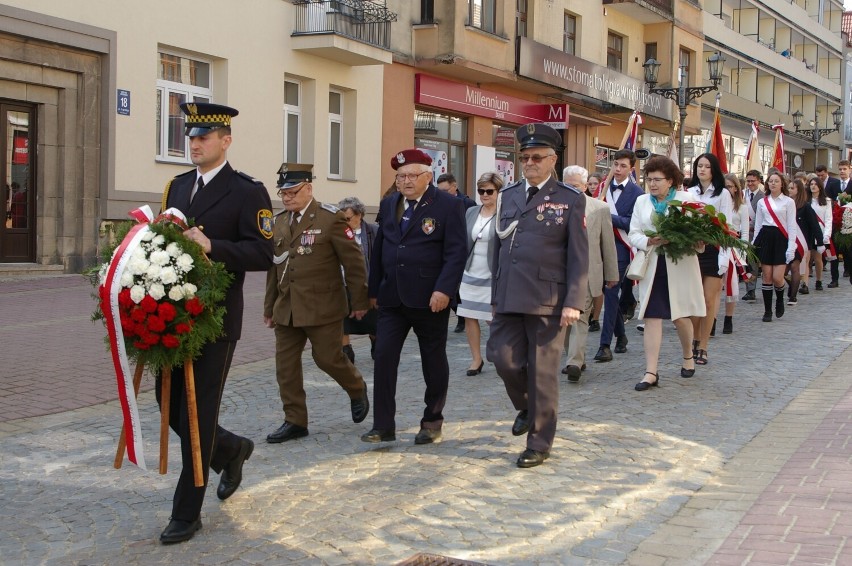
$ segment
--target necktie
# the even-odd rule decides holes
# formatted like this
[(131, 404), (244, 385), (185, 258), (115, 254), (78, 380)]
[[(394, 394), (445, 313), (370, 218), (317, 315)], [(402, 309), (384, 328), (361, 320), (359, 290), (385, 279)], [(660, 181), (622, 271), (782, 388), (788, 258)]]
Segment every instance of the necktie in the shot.
[(527, 192), (527, 196), (526, 203), (528, 204), (537, 193), (539, 190), (539, 188), (535, 186), (530, 186)]
[(615, 193), (615, 191), (618, 191), (623, 189), (623, 186), (620, 184), (614, 184), (612, 188), (612, 192)]
[(400, 222), (400, 226), (401, 232), (405, 231), (411, 218), (413, 217), (414, 210), (417, 204), (417, 199), (405, 199), (408, 204), (408, 208), (404, 212)]
[(203, 177), (199, 177), (196, 186), (192, 192), (190, 200), (190, 204), (193, 201), (197, 193), (203, 189), (204, 185)]
[(754, 193), (750, 191), (749, 194), (749, 198), (750, 202), (753, 202), (754, 197)]
[(301, 217), (301, 213), (299, 212), (295, 212), (292, 214), (291, 221), (291, 225), (295, 225), (299, 222)]

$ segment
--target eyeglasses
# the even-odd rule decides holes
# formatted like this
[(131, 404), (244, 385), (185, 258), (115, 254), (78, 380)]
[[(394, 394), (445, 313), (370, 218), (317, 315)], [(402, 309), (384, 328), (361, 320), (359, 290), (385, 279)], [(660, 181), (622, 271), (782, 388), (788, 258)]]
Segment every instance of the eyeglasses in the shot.
[(551, 153), (543, 156), (538, 154), (526, 155), (523, 154), (519, 156), (519, 160), (521, 163), (525, 163), (530, 160), (534, 163), (538, 164), (544, 159), (550, 157), (555, 156), (555, 153)]
[(478, 194), (481, 195), (492, 195), (495, 193), (496, 189), (483, 189), (479, 188), (481, 189), (477, 189)]
[(408, 181), (415, 181), (422, 175), (429, 172), (428, 171), (424, 171), (420, 173), (402, 174), (396, 174), (395, 178), (397, 182)]
[(647, 177), (645, 178), (646, 182), (654, 182), (652, 183), (662, 182), (667, 180), (667, 178), (661, 177)]
[(280, 198), (285, 199), (289, 198), (293, 198), (305, 187), (306, 183), (304, 183), (299, 186), (299, 188), (295, 190), (283, 189), (285, 188), (278, 189), (277, 193)]

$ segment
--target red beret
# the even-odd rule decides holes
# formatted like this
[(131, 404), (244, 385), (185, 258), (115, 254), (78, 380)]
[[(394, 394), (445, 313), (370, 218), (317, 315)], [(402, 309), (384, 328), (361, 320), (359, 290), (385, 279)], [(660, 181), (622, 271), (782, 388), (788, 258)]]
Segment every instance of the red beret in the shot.
[(432, 158), (424, 152), (416, 148), (414, 149), (407, 149), (398, 153), (392, 158), (391, 163), (392, 168), (395, 170), (402, 166), (410, 164), (421, 164), (431, 166), (432, 162)]

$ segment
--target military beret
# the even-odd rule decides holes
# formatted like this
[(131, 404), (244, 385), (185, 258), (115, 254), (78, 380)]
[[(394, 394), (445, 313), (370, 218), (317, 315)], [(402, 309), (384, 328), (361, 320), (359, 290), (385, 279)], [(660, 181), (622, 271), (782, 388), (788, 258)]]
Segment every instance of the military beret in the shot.
[(556, 130), (544, 124), (538, 123), (530, 123), (518, 128), (516, 132), (516, 137), (520, 145), (521, 150), (534, 147), (548, 147), (558, 151), (562, 148), (562, 137)]
[(283, 163), (277, 172), (279, 176), (277, 188), (284, 189), (291, 188), (306, 182), (311, 182), (313, 178), (312, 173), (312, 164)]
[(402, 166), (412, 164), (421, 164), (431, 166), (432, 162), (432, 158), (427, 154), (421, 150), (415, 148), (404, 150), (398, 153), (392, 158), (391, 163), (392, 168), (395, 170)]
[(223, 127), (229, 127), (231, 124), (231, 118), (239, 114), (238, 110), (227, 106), (212, 103), (194, 102), (180, 104), (180, 107), (186, 116), (185, 121), (186, 127), (185, 134), (190, 137), (205, 135), (214, 130)]

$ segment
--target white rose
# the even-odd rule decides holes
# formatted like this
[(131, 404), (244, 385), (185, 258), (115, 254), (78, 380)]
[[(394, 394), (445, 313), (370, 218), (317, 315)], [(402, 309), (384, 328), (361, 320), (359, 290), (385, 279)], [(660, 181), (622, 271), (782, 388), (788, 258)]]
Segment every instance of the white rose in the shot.
[(148, 294), (154, 299), (158, 301), (163, 298), (166, 294), (163, 284), (155, 283), (149, 287)]
[(138, 258), (134, 257), (128, 262), (127, 266), (127, 270), (133, 275), (142, 275), (146, 273), (150, 265), (150, 262), (143, 258)]
[(170, 263), (171, 257), (165, 250), (156, 250), (151, 253), (149, 258), (150, 262), (159, 266), (164, 266)]
[(184, 253), (176, 258), (176, 262), (177, 268), (183, 272), (187, 272), (191, 270), (193, 266), (194, 262), (193, 258), (188, 254)]
[(165, 238), (161, 235), (157, 235), (152, 239), (152, 244), (158, 247), (162, 247), (162, 246), (165, 242)]
[(171, 257), (175, 258), (181, 255), (182, 251), (179, 245), (175, 242), (170, 242), (165, 249), (165, 250)]
[(144, 241), (150, 241), (154, 239), (156, 235), (156, 234), (149, 230), (146, 230), (141, 239)]
[(131, 259), (147, 259), (147, 254), (143, 246), (137, 246), (133, 251), (131, 255)]
[(182, 287), (183, 287), (184, 297), (188, 299), (194, 297), (197, 290), (197, 287), (193, 284), (189, 283), (185, 283)]
[(120, 279), (120, 283), (121, 287), (125, 288), (129, 288), (133, 286), (134, 280), (133, 274), (126, 270), (125, 270), (122, 275)]
[(146, 294), (145, 290), (142, 286), (138, 285), (133, 285), (130, 290), (130, 296), (134, 303), (139, 304)]
[(159, 274), (159, 278), (162, 283), (166, 285), (170, 285), (176, 283), (178, 280), (178, 276), (175, 270), (172, 266), (167, 266), (161, 269)]
[(154, 282), (159, 280), (161, 275), (162, 269), (160, 266), (154, 264), (150, 264), (145, 274), (146, 277), (149, 281)]
[(172, 287), (169, 291), (168, 296), (172, 301), (179, 301), (184, 299), (184, 292), (182, 286), (177, 285)]

